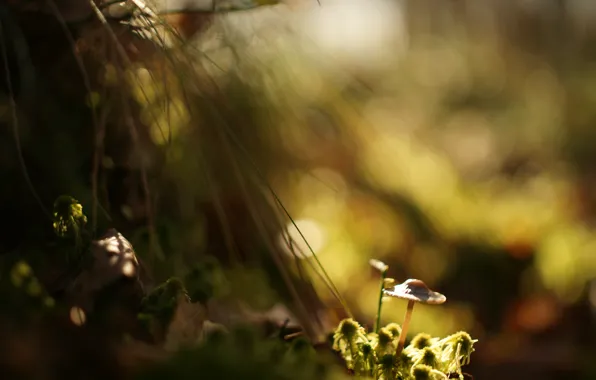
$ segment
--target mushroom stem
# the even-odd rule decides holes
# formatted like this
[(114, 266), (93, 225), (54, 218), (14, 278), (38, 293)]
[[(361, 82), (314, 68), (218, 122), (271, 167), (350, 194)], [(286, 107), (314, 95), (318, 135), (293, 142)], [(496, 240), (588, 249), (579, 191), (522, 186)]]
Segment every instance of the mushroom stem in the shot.
[(414, 307), (415, 301), (409, 300), (407, 307), (407, 309), (402, 326), (396, 351), (396, 360), (398, 360), (399, 356), (404, 348), (405, 344), (405, 340), (407, 335), (407, 331), (410, 323), (412, 312)]

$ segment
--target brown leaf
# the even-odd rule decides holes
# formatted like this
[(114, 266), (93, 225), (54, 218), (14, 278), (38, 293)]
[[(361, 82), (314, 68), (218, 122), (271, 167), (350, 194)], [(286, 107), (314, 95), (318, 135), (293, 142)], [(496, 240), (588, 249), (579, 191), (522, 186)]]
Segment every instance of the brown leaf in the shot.
[(206, 319), (206, 310), (204, 306), (199, 303), (192, 303), (184, 296), (180, 296), (178, 302), (173, 318), (167, 329), (165, 337), (164, 348), (168, 351), (174, 351), (183, 347), (198, 344), (202, 340), (204, 323)]

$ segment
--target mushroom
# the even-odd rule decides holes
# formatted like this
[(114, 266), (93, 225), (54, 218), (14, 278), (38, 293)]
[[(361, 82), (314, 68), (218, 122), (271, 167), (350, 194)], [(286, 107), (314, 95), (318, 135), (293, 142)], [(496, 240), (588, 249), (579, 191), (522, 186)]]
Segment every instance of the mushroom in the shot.
[(387, 272), (389, 268), (386, 264), (379, 260), (372, 259), (368, 262), (374, 269), (378, 270), (381, 274), (380, 289), (377, 307), (377, 311), (375, 323), (374, 332), (378, 334), (379, 333), (382, 305), (383, 291), (386, 287), (385, 285)]
[(408, 300), (407, 309), (403, 323), (396, 352), (396, 359), (400, 354), (404, 347), (407, 333), (413, 309), (416, 302), (435, 305), (441, 304), (446, 301), (446, 297), (442, 294), (431, 290), (423, 281), (416, 279), (409, 279), (401, 284), (395, 286), (391, 289), (385, 289), (384, 294), (388, 296), (405, 299)]

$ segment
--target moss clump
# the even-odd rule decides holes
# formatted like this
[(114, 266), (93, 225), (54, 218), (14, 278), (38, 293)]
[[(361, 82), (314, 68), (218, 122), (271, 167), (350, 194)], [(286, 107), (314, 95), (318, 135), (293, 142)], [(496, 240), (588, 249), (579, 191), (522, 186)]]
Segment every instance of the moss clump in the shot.
[(401, 333), (401, 327), (399, 324), (395, 323), (389, 323), (385, 328), (389, 331), (390, 331), (393, 337), (393, 339), (397, 340), (399, 337)]
[(432, 379), (432, 367), (426, 365), (420, 364), (422, 365), (417, 365), (413, 367), (412, 372), (412, 376), (414, 380), (428, 380)]
[(429, 334), (423, 333), (419, 333), (413, 338), (411, 342), (411, 346), (416, 349), (420, 350), (431, 346), (433, 342), (432, 338)]
[(169, 325), (173, 318), (179, 301), (182, 300), (190, 301), (183, 283), (179, 278), (170, 278), (162, 284), (158, 286), (153, 290), (141, 301), (139, 318), (149, 330), (156, 329), (155, 324), (160, 325), (160, 329), (164, 329)]
[(184, 277), (184, 281), (189, 295), (193, 302), (198, 302), (205, 303), (211, 298), (215, 296), (225, 288), (227, 284), (227, 282), (219, 264), (215, 258), (210, 257), (204, 259), (196, 264)]
[(399, 325), (392, 323), (380, 329), (378, 334), (368, 333), (353, 319), (346, 319), (339, 324), (334, 335), (334, 349), (340, 352), (345, 361), (348, 368), (354, 371), (357, 376), (372, 377), (378, 379), (396, 379), (409, 380), (446, 378), (451, 374), (461, 375), (461, 365), (467, 364), (475, 342), (466, 332), (460, 332), (441, 339), (437, 338), (425, 333), (418, 334), (404, 350), (396, 358), (395, 353), (395, 344), (401, 332)]
[(177, 352), (171, 359), (164, 363), (148, 369), (139, 375), (138, 380), (179, 379), (194, 379), (198, 377), (208, 379), (253, 379), (272, 380), (276, 379), (299, 380), (315, 380), (329, 378), (329, 370), (323, 370), (324, 366), (323, 358), (318, 355), (311, 355), (314, 351), (313, 347), (306, 339), (299, 338), (291, 343), (269, 338), (263, 336), (254, 328), (243, 326), (233, 329), (230, 333), (218, 335), (216, 345), (210, 338), (203, 344), (191, 349)]

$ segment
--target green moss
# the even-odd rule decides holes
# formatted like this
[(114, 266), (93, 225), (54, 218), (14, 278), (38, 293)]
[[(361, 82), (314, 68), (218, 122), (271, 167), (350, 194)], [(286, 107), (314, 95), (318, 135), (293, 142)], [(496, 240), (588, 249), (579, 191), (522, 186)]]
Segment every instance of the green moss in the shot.
[(334, 336), (334, 340), (337, 342), (343, 340), (350, 342), (360, 337), (364, 336), (364, 330), (359, 323), (352, 319), (348, 318), (341, 321), (338, 327), (335, 332)]
[(414, 348), (419, 349), (419, 350), (432, 345), (432, 338), (429, 334), (423, 333), (418, 333), (412, 340), (410, 345)]
[(412, 370), (412, 375), (414, 379), (415, 380), (431, 380), (432, 378), (432, 367), (426, 365), (420, 364), (422, 365), (416, 365)]
[(437, 353), (433, 348), (429, 347), (425, 347), (419, 351), (418, 355), (414, 359), (416, 365), (422, 364), (427, 365), (433, 368), (439, 367), (439, 359)]
[(184, 277), (184, 281), (189, 295), (193, 302), (198, 302), (205, 303), (211, 298), (215, 296), (227, 286), (227, 282), (223, 272), (217, 260), (212, 257), (207, 257), (198, 262)]
[(209, 338), (204, 344), (189, 350), (179, 351), (167, 362), (149, 368), (138, 376), (138, 380), (185, 379), (193, 379), (199, 378), (228, 380), (245, 379), (253, 379), (272, 380), (276, 379), (297, 380), (314, 380), (327, 378), (329, 371), (322, 369), (324, 364), (320, 356), (307, 354), (313, 352), (312, 346), (307, 340), (299, 338), (290, 344), (283, 341), (270, 339), (260, 335), (256, 329), (248, 326), (239, 326), (226, 335), (218, 336), (216, 344)]
[(154, 321), (158, 322), (162, 326), (167, 326), (171, 322), (177, 307), (180, 298), (190, 300), (186, 292), (184, 285), (180, 279), (176, 278), (171, 278), (161, 284), (154, 289), (141, 301), (139, 319), (147, 323)]
[(393, 337), (393, 339), (398, 339), (401, 333), (401, 327), (399, 324), (395, 323), (389, 323), (385, 328), (389, 331), (390, 331)]
[(385, 380), (398, 378), (402, 380), (444, 378), (453, 373), (461, 374), (459, 358), (466, 358), (473, 350), (472, 346), (475, 341), (466, 332), (460, 332), (442, 339), (437, 338), (425, 333), (418, 334), (404, 350), (396, 357), (394, 351), (390, 350), (401, 332), (401, 328), (396, 324), (390, 324), (380, 329), (378, 334), (368, 333), (355, 321), (351, 319), (345, 319), (338, 326), (335, 332), (333, 349), (341, 353), (348, 368), (353, 370), (357, 376), (372, 377)]

